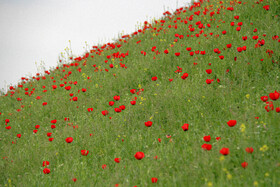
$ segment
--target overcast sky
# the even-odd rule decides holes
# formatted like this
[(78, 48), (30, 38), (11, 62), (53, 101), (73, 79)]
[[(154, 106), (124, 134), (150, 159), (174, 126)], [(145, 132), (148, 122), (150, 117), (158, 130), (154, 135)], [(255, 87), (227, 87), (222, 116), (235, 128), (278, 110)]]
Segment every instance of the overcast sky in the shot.
[(46, 69), (57, 66), (58, 58), (67, 46), (70, 48), (69, 41), (71, 39), (71, 48), (74, 55), (79, 56), (85, 51), (86, 41), (89, 46), (111, 42), (113, 38), (117, 38), (120, 33), (126, 34), (130, 34), (138, 29), (136, 26), (155, 17), (160, 18), (163, 12), (167, 10), (171, 11), (183, 6), (187, 6), (190, 0), (0, 0), (0, 89), (6, 89), (10, 84), (14, 85), (19, 81), (21, 77), (34, 75), (38, 72), (42, 72), (42, 69), (38, 69), (42, 61)]

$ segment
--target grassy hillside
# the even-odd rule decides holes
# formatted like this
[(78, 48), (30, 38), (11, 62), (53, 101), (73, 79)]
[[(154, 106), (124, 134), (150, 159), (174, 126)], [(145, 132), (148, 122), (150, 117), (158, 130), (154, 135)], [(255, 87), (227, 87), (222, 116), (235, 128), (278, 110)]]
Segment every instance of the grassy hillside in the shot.
[(173, 12), (165, 12), (162, 18), (144, 23), (140, 29), (131, 34), (122, 36), (111, 43), (93, 47), (78, 58), (70, 56), (61, 60), (61, 65), (35, 77), (23, 77), (19, 85), (11, 86), (9, 91), (0, 97), (0, 148), (1, 152), (0, 167), (0, 186), (184, 186), (280, 186), (280, 163), (279, 144), (280, 94), (280, 36), (279, 1), (264, 0), (252, 1), (211, 1), (197, 2), (188, 7), (183, 7)]

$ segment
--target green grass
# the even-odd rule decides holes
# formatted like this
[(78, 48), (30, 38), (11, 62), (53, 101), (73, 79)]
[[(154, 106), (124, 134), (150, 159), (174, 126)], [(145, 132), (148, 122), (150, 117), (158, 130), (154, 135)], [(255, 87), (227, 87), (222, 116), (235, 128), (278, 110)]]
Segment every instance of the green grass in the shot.
[[(264, 1), (257, 4), (252, 1), (230, 4), (229, 0), (224, 0), (222, 5), (219, 1), (205, 2), (199, 7), (169, 16), (162, 17), (143, 32), (125, 39), (116, 39), (115, 44), (121, 46), (99, 52), (93, 48), (88, 57), (70, 66), (69, 58), (56, 68), (51, 69), (49, 74), (40, 75), (20, 83), (0, 97), (0, 120), (1, 124), (0, 137), (0, 186), (116, 186), (192, 186), (279, 186), (279, 167), (280, 113), (275, 112), (280, 105), (279, 99), (271, 100), (271, 93), (275, 91), (280, 92), (279, 66), (280, 38), (273, 40), (274, 35), (280, 35), (279, 18), (280, 5), (278, 1)], [(268, 112), (265, 110), (266, 103), (261, 100), (261, 96), (269, 96), (268, 101), (273, 101), (274, 109)], [(193, 51), (205, 51), (206, 55), (196, 54), (191, 57), (186, 47), (191, 47)], [(143, 152), (146, 156), (141, 160), (137, 160), (134, 156), (137, 152)], [(123, 58), (113, 58), (112, 53), (129, 53)], [(212, 144), (212, 149), (208, 151), (201, 148), (204, 143)], [(230, 119), (238, 121), (234, 127), (229, 127), (227, 123)], [(224, 147), (229, 149), (229, 154), (224, 156), (219, 152)], [(130, 89), (143, 89), (139, 95), (130, 93)], [(114, 109), (122, 105), (127, 107), (118, 114)], [(266, 44), (257, 48), (254, 47), (263, 38)], [(203, 136), (211, 135), (211, 142), (205, 142)], [(188, 131), (183, 131), (182, 126), (186, 123), (190, 125)], [(240, 31), (236, 31), (237, 22), (243, 22)], [(246, 51), (238, 52), (237, 47), (247, 46)], [(58, 120), (55, 129), (50, 128), (54, 119)], [(89, 150), (88, 156), (81, 155), (81, 150)], [(197, 24), (199, 20), (206, 28), (199, 29)], [(254, 149), (252, 154), (245, 151), (248, 146)], [(49, 174), (42, 173), (45, 167), (51, 169)], [(152, 127), (145, 127), (146, 121), (152, 121)], [(67, 136), (74, 139), (72, 143), (66, 143)], [(182, 69), (182, 73), (175, 73), (178, 65)], [(42, 167), (43, 161), (49, 161), (49, 166)], [(191, 33), (189, 27), (190, 23), (196, 29)], [(118, 102), (112, 98), (117, 95), (121, 97)], [(129, 104), (137, 96), (136, 105)], [(245, 169), (240, 164), (244, 162), (249, 163)], [(221, 50), (220, 54), (213, 53), (215, 48)], [(181, 77), (185, 72), (188, 76), (184, 81)], [(103, 116), (101, 112), (108, 110), (108, 116)], [(204, 16), (203, 12), (205, 7), (210, 10)], [(175, 34), (184, 35), (184, 39), (179, 39)], [(206, 69), (213, 69), (211, 74), (206, 74)], [(214, 79), (210, 84), (206, 84), (206, 79)], [(152, 183), (152, 177), (159, 179), (156, 183)], [(269, 10), (263, 9), (264, 5), (270, 5)], [(114, 106), (109, 106), (109, 101), (115, 101)], [(120, 163), (115, 163), (114, 158), (120, 158)], [(272, 50), (273, 54), (269, 56), (266, 50)], [(35, 125), (41, 125), (36, 134)], [(74, 97), (78, 97), (78, 101), (69, 101)], [(242, 36), (248, 36), (247, 41), (242, 40)], [(252, 36), (259, 36), (258, 40), (253, 40)], [(205, 32), (196, 37), (201, 29)], [(71, 90), (67, 91), (65, 86), (71, 86)], [(187, 25), (178, 19), (187, 20)], [(227, 48), (226, 44), (232, 44), (232, 48)], [(93, 108), (93, 112), (88, 112), (87, 108)], [(226, 9), (233, 6), (233, 12)], [(26, 96), (24, 88), (29, 88)], [(165, 19), (164, 25), (158, 22)], [(177, 20), (177, 29), (168, 26), (175, 26)], [(150, 51), (156, 45), (155, 52)], [(146, 51), (145, 57), (140, 51)], [(157, 81), (151, 81), (156, 75)], [(193, 21), (188, 20), (193, 14)], [(168, 48), (169, 54), (163, 53)], [(179, 51), (181, 56), (174, 56)], [(199, 16), (194, 14), (200, 10)], [(86, 92), (82, 92), (82, 88), (86, 88)], [(54, 90), (52, 85), (58, 85)], [(46, 136), (51, 131), (51, 137)], [(22, 134), (19, 139), (16, 134)], [(54, 138), (51, 143), (48, 138)], [(101, 168), (106, 163), (106, 169)], [(216, 137), (222, 138), (217, 142)], [(235, 22), (234, 27), (229, 24)], [(127, 68), (121, 67), (123, 63)], [(5, 124), (7, 118), (10, 122)], [(209, 17), (214, 10), (214, 15)], [(219, 59), (222, 54), (224, 59)], [(41, 77), (37, 82), (36, 77)], [(239, 19), (233, 19), (238, 15)]]

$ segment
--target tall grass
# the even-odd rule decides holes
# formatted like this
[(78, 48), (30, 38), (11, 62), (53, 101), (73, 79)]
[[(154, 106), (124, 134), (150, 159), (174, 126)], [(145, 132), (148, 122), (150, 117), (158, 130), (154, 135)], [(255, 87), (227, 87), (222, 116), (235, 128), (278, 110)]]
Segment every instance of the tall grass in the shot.
[[(33, 77), (25, 78), (0, 98), (0, 120), (1, 124), (0, 137), (1, 158), (0, 163), (0, 186), (193, 186), (279, 186), (279, 129), (280, 102), (279, 55), (280, 46), (279, 7), (279, 1), (227, 1), (213, 1), (196, 3), (187, 8), (183, 7), (152, 22), (145, 23), (142, 29), (133, 34), (116, 39), (114, 43), (97, 46), (79, 57), (69, 57), (70, 63), (63, 62), (60, 66)], [(141, 160), (136, 152), (143, 152), (144, 156)], [(72, 137), (74, 141), (67, 143), (68, 137)], [(228, 153), (221, 148), (230, 148)], [(110, 101), (114, 102), (113, 106), (108, 105)], [(192, 57), (189, 52), (195, 52)], [(43, 165), (47, 160), (49, 165)], [(238, 32), (237, 27), (242, 27)]]

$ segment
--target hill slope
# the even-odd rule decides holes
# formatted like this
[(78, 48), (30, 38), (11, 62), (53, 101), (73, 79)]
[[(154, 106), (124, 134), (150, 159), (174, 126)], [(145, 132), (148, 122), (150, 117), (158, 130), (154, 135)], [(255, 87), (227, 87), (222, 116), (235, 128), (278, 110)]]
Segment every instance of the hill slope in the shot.
[(182, 7), (173, 13), (165, 12), (162, 18), (151, 23), (145, 22), (143, 28), (129, 35), (125, 35), (114, 42), (94, 47), (80, 57), (69, 57), (70, 63), (62, 62), (61, 66), (29, 78), (22, 78), (22, 82), (15, 86), (10, 87), (10, 91), (0, 98), (0, 120), (1, 124), (0, 139), (1, 156), (0, 165), (0, 185), (41, 186), (62, 186), (66, 185), (91, 186), (204, 186), (279, 186), (279, 129), (280, 105), (279, 52), (280, 48), (279, 1), (200, 1), (189, 7)]

